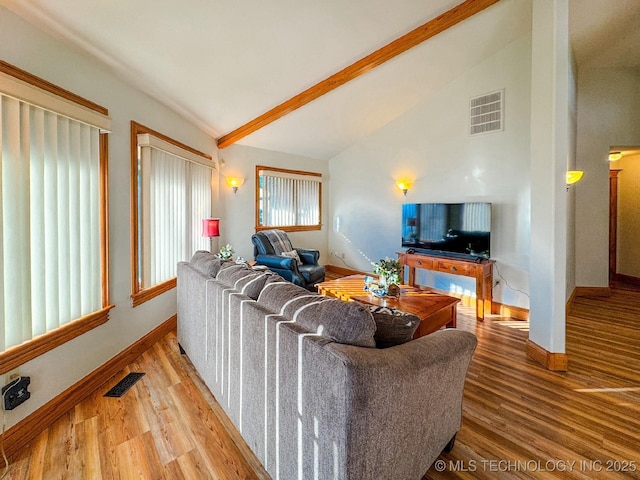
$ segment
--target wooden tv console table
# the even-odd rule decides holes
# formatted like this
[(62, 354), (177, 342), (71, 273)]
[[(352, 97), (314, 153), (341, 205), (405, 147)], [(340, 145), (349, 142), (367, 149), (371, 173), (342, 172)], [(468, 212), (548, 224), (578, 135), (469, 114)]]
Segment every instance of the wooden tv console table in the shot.
[(408, 270), (408, 284), (415, 287), (415, 272), (416, 268), (476, 278), (476, 312), (477, 320), (483, 321), (486, 314), (491, 314), (493, 275), (493, 260), (483, 260), (479, 262), (470, 261), (446, 257), (442, 257), (413, 253), (397, 252), (399, 262), (402, 266), (402, 279), (404, 276), (406, 267)]

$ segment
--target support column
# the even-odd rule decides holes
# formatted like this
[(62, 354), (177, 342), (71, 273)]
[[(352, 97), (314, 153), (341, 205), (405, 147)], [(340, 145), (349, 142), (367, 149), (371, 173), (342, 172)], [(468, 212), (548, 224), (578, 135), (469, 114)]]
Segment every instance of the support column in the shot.
[(530, 331), (527, 346), (527, 354), (551, 370), (567, 370), (567, 357), (565, 349), (566, 309), (567, 221), (567, 206), (566, 175), (569, 151), (569, 83), (570, 55), (568, 33), (568, 0), (532, 1), (532, 14), (531, 131), (531, 237), (530, 280)]

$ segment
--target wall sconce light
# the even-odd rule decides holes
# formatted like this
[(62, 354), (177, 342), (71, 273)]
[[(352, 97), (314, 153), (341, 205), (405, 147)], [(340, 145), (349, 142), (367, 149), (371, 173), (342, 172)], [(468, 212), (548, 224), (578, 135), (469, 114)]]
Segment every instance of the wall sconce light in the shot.
[(401, 190), (402, 190), (403, 194), (406, 196), (408, 189), (410, 189), (412, 185), (411, 181), (405, 180), (398, 180), (396, 183), (397, 187)]
[(238, 177), (226, 177), (226, 184), (231, 187), (232, 187), (234, 194), (237, 193), (238, 187), (241, 186), (244, 182), (244, 178)]
[(623, 154), (619, 151), (609, 152), (608, 160), (611, 162), (620, 160), (623, 156)]
[(567, 171), (566, 176), (567, 189), (568, 191), (570, 185), (577, 183), (583, 176), (584, 172), (582, 171)]
[(219, 226), (220, 218), (207, 218), (202, 220), (202, 237), (210, 237), (210, 252), (213, 252), (213, 237), (220, 237)]

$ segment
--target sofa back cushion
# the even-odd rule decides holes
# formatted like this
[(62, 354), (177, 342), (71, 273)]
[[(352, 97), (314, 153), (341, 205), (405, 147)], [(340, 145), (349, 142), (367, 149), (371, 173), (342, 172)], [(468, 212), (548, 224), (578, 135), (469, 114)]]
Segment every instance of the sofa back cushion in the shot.
[(348, 302), (332, 298), (319, 302), (313, 302), (300, 308), (293, 317), (296, 322), (308, 330), (330, 338), (339, 343), (347, 344), (365, 347), (376, 347), (374, 336), (376, 329), (376, 325), (371, 314), (365, 306), (357, 302)]
[(277, 274), (273, 274), (265, 283), (265, 287), (258, 298), (258, 302), (270, 310), (284, 315), (285, 311), (291, 312), (291, 304), (298, 299), (315, 298), (320, 296), (313, 293), (300, 286), (294, 284), (286, 280)]
[(295, 322), (306, 330), (330, 338), (339, 343), (368, 347), (376, 347), (374, 336), (376, 329), (376, 325), (370, 312), (364, 305), (356, 302), (347, 302), (314, 294), (279, 277), (273, 275), (266, 283), (258, 299), (259, 303), (270, 310)]
[(221, 267), (221, 261), (213, 254), (207, 251), (200, 250), (195, 252), (193, 256), (189, 262), (190, 266), (205, 276), (214, 277), (217, 275)]
[(248, 296), (254, 300), (256, 300), (262, 290), (269, 275), (263, 271), (255, 271), (249, 267), (243, 264), (236, 264), (229, 262), (224, 262), (216, 278), (220, 282)]

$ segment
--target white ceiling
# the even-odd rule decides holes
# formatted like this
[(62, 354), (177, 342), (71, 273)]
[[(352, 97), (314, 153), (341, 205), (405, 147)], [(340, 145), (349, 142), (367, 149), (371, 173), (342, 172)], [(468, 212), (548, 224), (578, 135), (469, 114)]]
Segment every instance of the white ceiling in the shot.
[(640, 0), (569, 0), (570, 14), (570, 32), (572, 45), (579, 68), (628, 67), (640, 67), (640, 59)]
[[(130, 0), (0, 0), (2, 4), (33, 24), (107, 64), (119, 76), (152, 95), (217, 137), (238, 127), (425, 22), (455, 6), (463, 0), (404, 0), (396, 3), (385, 0), (272, 0), (268, 2), (253, 0)], [(361, 77), (243, 139), (238, 143), (324, 159), (330, 158), (418, 104), (444, 84), (531, 30), (531, 3), (526, 0), (502, 0), (495, 5)], [(572, 42), (579, 67), (640, 65), (640, 0), (569, 0)]]

